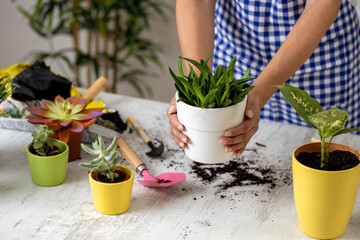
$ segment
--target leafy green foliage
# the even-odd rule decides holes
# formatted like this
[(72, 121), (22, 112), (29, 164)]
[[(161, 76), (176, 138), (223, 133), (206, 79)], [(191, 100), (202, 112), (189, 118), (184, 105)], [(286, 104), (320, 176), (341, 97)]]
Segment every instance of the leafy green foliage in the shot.
[[(348, 112), (344, 111), (337, 108), (332, 108), (324, 111), (318, 102), (313, 98), (308, 95), (306, 91), (304, 91), (299, 88), (288, 85), (277, 85), (285, 99), (292, 105), (299, 115), (302, 118), (309, 124), (317, 129), (318, 129), (318, 133), (321, 139), (321, 168), (326, 169), (328, 165), (329, 154), (329, 150), (332, 139), (336, 136), (345, 133), (351, 132), (360, 131), (360, 128), (343, 129), (346, 123), (348, 116)], [(325, 147), (325, 139), (330, 137), (328, 148)]]
[(54, 133), (53, 130), (49, 129), (47, 125), (37, 125), (35, 126), (40, 127), (40, 129), (32, 134), (33, 137), (32, 146), (35, 152), (40, 156), (48, 156), (55, 155), (60, 151), (57, 149), (55, 149), (54, 144), (54, 140), (49, 136)]
[[(203, 108), (218, 108), (225, 107), (242, 102), (246, 95), (255, 86), (251, 86), (245, 82), (255, 79), (250, 77), (250, 67), (240, 80), (233, 80), (236, 57), (234, 57), (227, 67), (221, 65), (216, 68), (214, 75), (208, 65), (208, 62), (212, 54), (210, 54), (206, 60), (201, 59), (200, 62), (187, 58), (179, 57), (178, 64), (178, 68), (180, 76), (176, 76), (170, 67), (169, 70), (170, 74), (174, 80), (176, 88), (179, 94), (179, 98), (178, 101), (182, 101), (190, 105)], [(200, 76), (196, 73), (190, 64), (190, 70), (188, 76), (184, 76), (182, 65), (182, 59), (187, 61), (197, 68), (200, 72)]]
[(6, 78), (1, 78), (1, 75), (0, 78), (0, 103), (7, 99), (11, 94), (13, 90), (12, 86), (12, 82), (11, 75), (10, 75)]
[[(143, 34), (151, 29), (150, 22), (157, 19), (167, 20), (166, 12), (171, 9), (165, 1), (157, 0), (123, 0), (119, 1), (111, 0), (100, 1), (96, 0), (67, 0), (63, 1), (45, 0), (37, 0), (30, 10), (20, 6), (16, 6), (18, 10), (28, 21), (30, 27), (37, 35), (49, 41), (50, 50), (35, 51), (29, 56), (34, 60), (56, 59), (60, 62), (66, 65), (68, 69), (72, 70), (86, 66), (90, 64), (96, 79), (106, 69), (104, 62), (109, 61), (108, 67), (114, 71), (121, 72), (121, 76), (117, 76), (116, 79), (110, 79), (116, 82), (125, 82), (133, 86), (140, 96), (151, 95), (151, 87), (147, 82), (142, 80), (146, 76), (151, 76), (151, 72), (142, 70), (150, 64), (154, 64), (162, 68), (159, 56), (159, 53), (163, 51), (161, 44), (154, 41)], [(67, 46), (61, 49), (56, 49), (53, 41), (58, 37), (63, 37), (64, 35), (73, 36), (73, 28), (75, 25), (79, 32), (87, 31), (99, 37), (102, 42), (106, 42), (109, 46), (108, 52), (100, 47), (95, 51), (92, 45), (90, 51), (86, 50), (86, 46)], [(133, 67), (136, 60), (143, 66), (138, 68)], [(73, 61), (69, 54), (75, 53), (76, 57)], [(110, 46), (115, 46), (111, 50)]]
[(102, 137), (98, 134), (98, 141), (93, 142), (92, 145), (93, 149), (81, 143), (82, 148), (87, 152), (92, 155), (98, 156), (88, 163), (84, 163), (78, 164), (83, 167), (91, 168), (95, 171), (105, 176), (112, 182), (114, 181), (114, 178), (118, 177), (118, 174), (114, 172), (115, 170), (115, 166), (118, 162), (120, 157), (117, 153), (116, 137), (114, 137), (109, 147), (105, 149), (105, 145)]

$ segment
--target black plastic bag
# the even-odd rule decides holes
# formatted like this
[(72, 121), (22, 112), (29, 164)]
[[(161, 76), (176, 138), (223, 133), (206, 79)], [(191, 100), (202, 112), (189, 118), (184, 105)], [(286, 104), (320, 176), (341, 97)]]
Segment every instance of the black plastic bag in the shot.
[(58, 94), (64, 98), (70, 97), (71, 82), (67, 79), (50, 71), (50, 68), (42, 61), (36, 61), (32, 66), (18, 74), (13, 80), (13, 85), (15, 88), (12, 94), (12, 98), (22, 101), (42, 100), (43, 99), (53, 101)]

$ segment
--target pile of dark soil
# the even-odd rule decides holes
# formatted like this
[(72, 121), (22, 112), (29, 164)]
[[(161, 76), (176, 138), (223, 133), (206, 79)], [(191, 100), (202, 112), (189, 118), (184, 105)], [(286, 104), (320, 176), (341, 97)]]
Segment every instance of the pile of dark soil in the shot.
[[(358, 165), (359, 161), (356, 156), (352, 153), (347, 151), (337, 151), (339, 150), (329, 153), (329, 155), (328, 168), (324, 170), (330, 171), (336, 171), (349, 169), (354, 167)], [(320, 167), (321, 158), (321, 154), (318, 152), (309, 153), (305, 152), (302, 152), (296, 157), (298, 161), (304, 165), (315, 169), (322, 170)]]
[(231, 179), (222, 183), (218, 187), (222, 190), (226, 190), (233, 187), (238, 186), (257, 185), (270, 184), (271, 189), (276, 186), (276, 178), (272, 169), (267, 168), (263, 168), (256, 166), (251, 166), (247, 163), (239, 160), (233, 160), (223, 164), (211, 165), (198, 163), (194, 163), (191, 167), (193, 168), (191, 173), (195, 173), (197, 177), (199, 177), (204, 184), (210, 184), (215, 180), (226, 174), (230, 174)]

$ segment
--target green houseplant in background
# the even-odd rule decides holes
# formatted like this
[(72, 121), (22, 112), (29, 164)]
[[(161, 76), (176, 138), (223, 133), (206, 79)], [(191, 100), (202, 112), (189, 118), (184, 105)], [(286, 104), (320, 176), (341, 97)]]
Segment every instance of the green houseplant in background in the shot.
[[(244, 113), (246, 105), (248, 92), (254, 87), (245, 82), (255, 79), (249, 77), (251, 69), (248, 69), (242, 78), (238, 80), (234, 80), (234, 70), (236, 62), (236, 57), (234, 57), (228, 66), (217, 66), (213, 74), (207, 63), (212, 55), (209, 55), (206, 60), (201, 59), (200, 62), (191, 59), (179, 57), (178, 64), (179, 75), (178, 76), (169, 68), (170, 73), (175, 83), (177, 103), (177, 112), (179, 121), (185, 126), (185, 134), (191, 139), (185, 151), (186, 155), (192, 160), (203, 163), (221, 163), (233, 159), (236, 155), (232, 152), (225, 152), (224, 147), (219, 143), (220, 139), (224, 134), (225, 130), (236, 126), (242, 122), (244, 118)], [(191, 64), (189, 73), (186, 77), (183, 72), (182, 59)]]
[(41, 128), (33, 133), (33, 141), (28, 145), (27, 150), (27, 156), (31, 174), (32, 180), (35, 184), (42, 186), (55, 186), (63, 183), (66, 177), (68, 159), (69, 151), (67, 144), (59, 140), (53, 140), (50, 136), (54, 132), (49, 129), (47, 125), (36, 125)]
[(97, 157), (88, 163), (81, 163), (80, 166), (89, 168), (93, 168), (89, 174), (89, 180), (95, 208), (100, 213), (113, 215), (116, 214), (120, 214), (128, 210), (130, 205), (134, 175), (131, 169), (117, 164), (120, 158), (117, 152), (116, 136), (106, 149), (102, 136), (98, 135), (98, 140), (93, 143), (91, 148), (83, 144), (82, 147), (86, 152)]
[[(318, 130), (321, 142), (308, 143), (299, 147), (294, 151), (292, 156), (294, 197), (300, 226), (304, 233), (314, 238), (327, 239), (335, 238), (340, 236), (344, 233), (351, 216), (356, 199), (359, 184), (360, 174), (360, 153), (356, 150), (346, 145), (331, 142), (334, 137), (344, 133), (360, 131), (358, 128), (344, 129), (343, 128), (347, 120), (348, 115), (345, 111), (335, 108), (324, 110), (317, 101), (308, 95), (307, 92), (295, 87), (288, 85), (279, 85), (278, 87), (285, 98), (305, 121)], [(346, 156), (336, 165), (336, 158), (330, 156), (335, 153)], [(327, 143), (326, 138), (331, 138)]]
[[(150, 73), (144, 69), (149, 63), (153, 63), (161, 67), (158, 54), (163, 50), (159, 44), (143, 34), (150, 30), (150, 22), (159, 18), (166, 19), (166, 13), (170, 8), (165, 2), (158, 0), (124, 0), (120, 1), (110, 0), (101, 1), (97, 0), (68, 0), (64, 1), (38, 0), (30, 11), (18, 6), (19, 11), (27, 18), (31, 28), (39, 36), (49, 41), (50, 51), (40, 51), (33, 53), (33, 60), (39, 59), (43, 60), (51, 58), (59, 60), (75, 72), (76, 86), (89, 87), (93, 81), (101, 76), (105, 76), (111, 83), (109, 91), (116, 93), (116, 83), (125, 82), (133, 86), (142, 97), (146, 94), (152, 95), (150, 85), (141, 79)], [(68, 34), (72, 39), (73, 45), (62, 49), (56, 49), (53, 42), (54, 38)], [(80, 74), (82, 68), (86, 68), (87, 80), (82, 82)], [(140, 69), (131, 67), (134, 61), (140, 62), (144, 66)], [(85, 44), (79, 39), (85, 34)]]

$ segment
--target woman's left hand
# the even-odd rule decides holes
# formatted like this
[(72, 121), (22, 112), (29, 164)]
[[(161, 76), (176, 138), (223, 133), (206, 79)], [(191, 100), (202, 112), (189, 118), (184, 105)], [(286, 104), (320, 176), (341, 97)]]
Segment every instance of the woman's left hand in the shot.
[(247, 98), (247, 104), (245, 112), (245, 118), (243, 122), (237, 126), (233, 128), (226, 130), (224, 136), (220, 139), (220, 143), (225, 146), (225, 151), (230, 152), (234, 151), (237, 157), (244, 151), (246, 146), (250, 140), (253, 135), (255, 134), (258, 129), (259, 122), (260, 118), (260, 102), (261, 98), (260, 94), (256, 91), (253, 90), (248, 93)]

